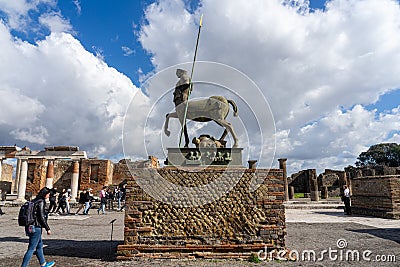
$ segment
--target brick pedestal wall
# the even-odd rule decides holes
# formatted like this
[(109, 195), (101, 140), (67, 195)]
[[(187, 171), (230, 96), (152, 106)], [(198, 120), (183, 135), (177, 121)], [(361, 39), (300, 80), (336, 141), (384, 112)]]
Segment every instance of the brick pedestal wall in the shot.
[[(282, 170), (261, 170), (210, 168), (201, 170), (187, 169), (177, 169), (173, 167), (165, 167), (154, 171), (170, 182), (176, 185), (199, 188), (218, 179), (226, 179), (227, 183), (222, 183), (216, 191), (223, 192), (227, 186), (233, 188), (211, 203), (198, 206), (173, 205), (153, 199), (138, 184), (135, 178), (128, 182), (127, 207), (125, 217), (124, 244), (118, 247), (118, 259), (123, 260), (139, 257), (168, 258), (191, 258), (195, 257), (214, 258), (248, 257), (253, 253), (265, 248), (272, 249), (285, 247), (285, 236), (286, 232), (284, 202), (284, 183)], [(256, 178), (260, 186), (253, 193), (249, 188)], [(229, 181), (239, 181), (235, 184), (229, 184)]]

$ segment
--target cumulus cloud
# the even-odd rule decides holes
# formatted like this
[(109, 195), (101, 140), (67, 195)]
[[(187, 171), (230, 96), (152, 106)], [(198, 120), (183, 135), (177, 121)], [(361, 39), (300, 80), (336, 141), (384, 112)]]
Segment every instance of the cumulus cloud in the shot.
[[(32, 43), (15, 38), (10, 33), (10, 28), (7, 21), (0, 22), (0, 63), (0, 139), (3, 144), (18, 144), (27, 145), (34, 149), (42, 149), (44, 145), (78, 145), (89, 152), (93, 156), (111, 156), (122, 153), (122, 145), (121, 140), (125, 111), (132, 96), (139, 91), (132, 83), (130, 79), (113, 68), (109, 67), (101, 58), (87, 51), (75, 37), (65, 31), (71, 29), (68, 23), (64, 25), (65, 20), (58, 13), (52, 14), (48, 13), (39, 19), (39, 23), (47, 25), (51, 32), (45, 39)], [(23, 9), (18, 12), (23, 13)]]
[(33, 21), (31, 17), (29, 16), (29, 12), (35, 12), (38, 10), (38, 6), (43, 5), (53, 6), (52, 7), (56, 6), (56, 0), (36, 0), (32, 1), (22, 0), (15, 0), (11, 1), (7, 0), (0, 0), (0, 10), (7, 15), (7, 23), (10, 28), (15, 30), (22, 31), (26, 31), (28, 26), (32, 26)]
[[(198, 59), (220, 62), (235, 67), (249, 76), (259, 86), (269, 102), (276, 121), (277, 157), (288, 157), (289, 171), (296, 171), (300, 168), (340, 168), (353, 163), (358, 154), (373, 144), (398, 138), (396, 134), (389, 135), (398, 126), (399, 116), (397, 110), (384, 113), (368, 110), (364, 107), (378, 101), (380, 96), (400, 88), (400, 64), (400, 9), (398, 1), (384, 0), (372, 0), (358, 1), (334, 0), (327, 2), (324, 10), (309, 11), (309, 1), (268, 1), (256, 0), (220, 1), (202, 0), (197, 9), (191, 11), (182, 0), (161, 0), (148, 6), (145, 16), (146, 20), (141, 26), (138, 37), (144, 47), (152, 56), (152, 62), (157, 70), (179, 63), (192, 60), (200, 14), (204, 14)], [(251, 98), (252, 92), (245, 96)]]

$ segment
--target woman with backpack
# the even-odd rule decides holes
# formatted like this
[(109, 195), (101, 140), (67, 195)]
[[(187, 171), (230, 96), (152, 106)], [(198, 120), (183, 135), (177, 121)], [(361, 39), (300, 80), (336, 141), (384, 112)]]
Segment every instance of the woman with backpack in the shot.
[(41, 266), (50, 267), (55, 265), (54, 261), (46, 262), (43, 251), (42, 232), (42, 228), (44, 228), (49, 236), (51, 233), (50, 227), (47, 223), (47, 214), (45, 213), (46, 199), (48, 199), (50, 195), (50, 189), (44, 186), (39, 192), (34, 200), (33, 199), (34, 206), (33, 210), (34, 214), (34, 220), (33, 224), (25, 226), (25, 230), (26, 234), (29, 238), (29, 243), (27, 251), (24, 256), (22, 264), (22, 267), (27, 267), (34, 252), (36, 255)]

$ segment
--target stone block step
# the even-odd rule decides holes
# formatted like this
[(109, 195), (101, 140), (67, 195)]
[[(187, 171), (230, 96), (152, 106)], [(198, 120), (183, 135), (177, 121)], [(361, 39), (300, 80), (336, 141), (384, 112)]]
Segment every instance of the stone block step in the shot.
[(309, 204), (300, 204), (284, 203), (285, 209), (343, 209), (344, 207), (345, 206), (341, 203), (342, 204), (335, 203), (337, 204), (321, 204), (323, 203), (317, 204), (313, 204), (315, 203)]

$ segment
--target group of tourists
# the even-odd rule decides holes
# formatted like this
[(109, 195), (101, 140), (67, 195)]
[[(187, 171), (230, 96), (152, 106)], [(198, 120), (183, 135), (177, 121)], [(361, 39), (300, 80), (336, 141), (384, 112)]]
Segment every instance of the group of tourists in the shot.
[[(64, 189), (59, 193), (56, 188), (49, 188), (45, 187), (40, 190), (35, 199), (31, 200), (30, 203), (32, 203), (31, 216), (23, 213), (21, 208), (18, 220), (20, 221), (20, 217), (26, 215), (25, 218), (31, 217), (34, 220), (29, 223), (19, 225), (25, 226), (25, 233), (29, 238), (28, 248), (23, 258), (22, 267), (28, 266), (33, 255), (35, 254), (40, 264), (40, 266), (51, 267), (55, 265), (54, 261), (47, 262), (44, 257), (42, 235), (43, 228), (49, 236), (52, 233), (47, 222), (48, 214), (58, 214), (60, 209), (64, 212), (62, 213), (71, 214), (69, 202), (71, 198), (71, 189)], [(99, 213), (105, 214), (106, 207), (111, 210), (114, 209), (114, 202), (117, 201), (118, 205), (118, 211), (122, 211), (125, 207), (126, 191), (126, 183), (120, 186), (115, 188), (104, 186), (100, 192), (100, 206), (97, 211)], [(88, 214), (94, 200), (93, 192), (93, 188), (88, 188), (79, 193), (79, 206), (77, 210), (74, 214), (78, 215), (81, 210), (83, 210), (82, 214)], [(48, 210), (46, 208), (46, 200), (48, 199), (50, 203)], [(26, 213), (29, 213), (28, 208), (26, 208)]]
[[(72, 214), (79, 215), (79, 212), (83, 210), (82, 214), (87, 215), (92, 207), (93, 203), (96, 199), (93, 194), (93, 189), (91, 188), (85, 189), (80, 192), (78, 202), (78, 209), (74, 212), (72, 212), (70, 207), (71, 197), (71, 189), (64, 189), (60, 192), (58, 192), (57, 188), (50, 189), (49, 201), (50, 203), (48, 210), (49, 215), (70, 215)], [(114, 188), (105, 186), (102, 189), (99, 194), (99, 198), (100, 202), (98, 210), (97, 209), (99, 215), (101, 210), (103, 215), (106, 213), (106, 209), (110, 210), (114, 210), (117, 202), (117, 211), (121, 211), (124, 210), (125, 206), (124, 204), (126, 196), (126, 184), (122, 185)]]

